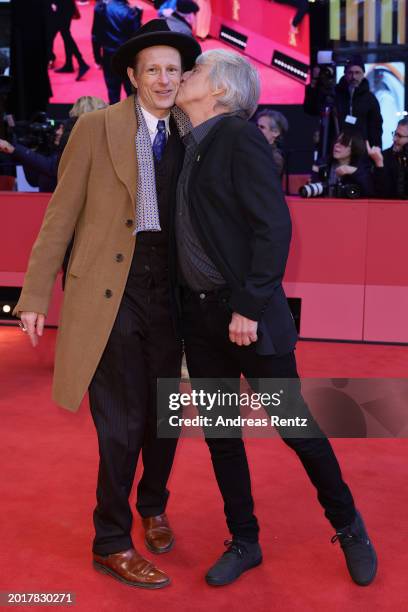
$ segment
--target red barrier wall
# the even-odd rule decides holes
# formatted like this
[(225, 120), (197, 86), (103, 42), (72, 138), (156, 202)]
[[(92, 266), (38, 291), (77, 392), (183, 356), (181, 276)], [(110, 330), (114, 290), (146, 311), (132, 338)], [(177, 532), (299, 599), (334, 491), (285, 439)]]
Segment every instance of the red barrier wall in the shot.
[[(408, 343), (407, 313), (408, 309), (408, 206), (407, 202), (368, 200), (306, 200), (289, 196), (288, 200), (293, 223), (293, 236), (285, 279), (285, 287), (288, 297), (302, 298), (301, 325), (300, 336), (310, 338), (399, 342)], [(28, 194), (0, 192), (0, 286), (21, 286), (31, 248), (40, 226), (50, 194)], [(58, 278), (47, 322), (52, 325), (57, 323), (62, 294)]]

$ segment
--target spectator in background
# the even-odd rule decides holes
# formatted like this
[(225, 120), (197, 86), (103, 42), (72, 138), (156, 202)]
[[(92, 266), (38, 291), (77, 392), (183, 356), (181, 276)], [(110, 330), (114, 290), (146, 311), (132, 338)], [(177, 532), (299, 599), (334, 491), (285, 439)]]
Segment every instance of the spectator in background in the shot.
[(76, 120), (76, 119), (83, 114), (104, 108), (107, 106), (106, 102), (102, 99), (98, 97), (92, 96), (82, 96), (78, 98), (69, 112), (69, 117)]
[[(335, 87), (334, 106), (336, 110), (340, 131), (346, 126), (353, 126), (360, 131), (364, 139), (369, 141), (371, 146), (381, 146), (382, 138), (382, 118), (378, 101), (369, 88), (369, 84), (365, 76), (365, 66), (361, 55), (355, 55), (346, 63), (344, 75)], [(316, 66), (311, 84), (306, 87), (305, 94), (304, 109), (306, 113), (313, 115), (319, 115), (324, 105), (324, 94), (319, 86), (319, 70)]]
[(195, 35), (203, 41), (209, 34), (211, 23), (212, 11), (211, 4), (211, 0), (197, 0), (197, 2), (199, 9), (198, 13), (196, 14), (195, 27)]
[(71, 118), (66, 122), (58, 122), (54, 135), (53, 145), (48, 155), (43, 154), (20, 144), (12, 144), (6, 140), (0, 139), (0, 152), (10, 155), (13, 162), (23, 166), (28, 182), (33, 186), (39, 187), (39, 192), (53, 192), (57, 183), (57, 178), (58, 166), (62, 153), (74, 124), (81, 114), (107, 106), (103, 100), (89, 96), (83, 96), (76, 101), (69, 114)]
[(177, 0), (154, 0), (154, 6), (157, 10), (159, 18), (166, 18), (170, 16), (176, 10)]
[(282, 140), (289, 128), (288, 122), (285, 116), (278, 111), (267, 109), (258, 112), (255, 118), (257, 126), (262, 132), (270, 145), (272, 150), (272, 154), (280, 176), (284, 175), (285, 161), (283, 152), (281, 148)]
[[(361, 134), (353, 130), (344, 130), (338, 137), (333, 147), (332, 158), (328, 170), (329, 196), (340, 196), (338, 187), (348, 185), (356, 185), (360, 193), (360, 197), (374, 197), (374, 189), (370, 165), (366, 153), (366, 146)], [(321, 178), (317, 172), (312, 174), (312, 182), (319, 181)]]
[(93, 52), (96, 63), (102, 66), (104, 78), (108, 93), (109, 103), (113, 104), (119, 102), (122, 84), (128, 96), (132, 93), (132, 87), (128, 78), (121, 79), (112, 69), (111, 65), (112, 57), (118, 48), (128, 40), (133, 37), (135, 33), (141, 26), (142, 10), (136, 7), (131, 7), (128, 0), (98, 0), (95, 6), (92, 30), (92, 40)]
[(51, 6), (55, 8), (55, 30), (53, 38), (60, 33), (64, 43), (65, 55), (65, 62), (63, 66), (55, 70), (56, 73), (74, 73), (73, 60), (74, 55), (78, 63), (78, 73), (76, 79), (78, 81), (82, 78), (89, 69), (89, 65), (85, 61), (70, 31), (71, 23), (72, 19), (79, 19), (80, 15), (79, 11), (74, 0), (54, 0)]
[(374, 173), (374, 180), (376, 196), (388, 199), (407, 199), (408, 193), (408, 117), (404, 117), (398, 124), (393, 136), (393, 146), (382, 152), (380, 147), (371, 147), (367, 142), (367, 150), (368, 154), (375, 164)]
[(176, 8), (166, 20), (170, 28), (174, 31), (193, 36), (193, 29), (195, 25), (195, 15), (200, 10), (196, 2), (189, 0), (177, 0)]

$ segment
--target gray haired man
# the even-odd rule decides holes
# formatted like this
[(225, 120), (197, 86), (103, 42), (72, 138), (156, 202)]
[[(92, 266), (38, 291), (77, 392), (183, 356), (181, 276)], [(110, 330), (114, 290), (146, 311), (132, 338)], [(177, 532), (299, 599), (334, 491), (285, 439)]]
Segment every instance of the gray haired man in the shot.
[[(200, 55), (193, 70), (184, 74), (175, 102), (190, 118), (194, 130), (185, 138), (186, 153), (177, 191), (176, 228), (184, 337), (188, 369), (192, 379), (211, 379), (222, 388), (226, 379), (239, 382), (241, 373), (254, 384), (261, 379), (292, 379), (292, 398), (298, 414), (307, 418), (315, 435), (311, 437), (291, 437), (279, 430), (284, 442), (296, 452), (317, 492), (319, 501), (336, 532), (333, 541), (340, 540), (351, 576), (357, 584), (367, 585), (374, 579), (377, 565), (376, 556), (330, 444), (313, 419), (301, 395), (294, 353), (296, 332), (282, 284), (291, 236), (291, 221), (269, 145), (257, 127), (247, 121), (256, 110), (260, 87), (258, 73), (244, 58), (231, 52), (212, 50)], [(260, 564), (262, 560), (245, 448), (241, 437), (216, 436), (207, 428), (205, 432), (218, 485), (222, 494), (227, 522), (233, 540), (227, 543), (227, 550), (207, 573), (206, 580), (210, 585), (219, 586), (231, 583), (245, 571)]]

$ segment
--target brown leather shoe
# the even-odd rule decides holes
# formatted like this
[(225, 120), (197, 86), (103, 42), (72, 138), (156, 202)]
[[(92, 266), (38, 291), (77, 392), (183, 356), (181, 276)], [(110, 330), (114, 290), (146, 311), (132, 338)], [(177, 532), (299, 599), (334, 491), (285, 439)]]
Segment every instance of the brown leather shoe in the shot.
[(154, 553), (159, 554), (167, 552), (173, 548), (174, 542), (174, 536), (166, 515), (164, 513), (160, 515), (146, 518), (142, 518), (142, 523), (145, 530), (145, 543), (148, 550)]
[(104, 556), (93, 554), (93, 565), (96, 570), (102, 573), (107, 574), (124, 583), (131, 586), (149, 589), (158, 589), (167, 586), (170, 582), (169, 577), (163, 572), (156, 568), (153, 564), (142, 557), (134, 548), (124, 551)]

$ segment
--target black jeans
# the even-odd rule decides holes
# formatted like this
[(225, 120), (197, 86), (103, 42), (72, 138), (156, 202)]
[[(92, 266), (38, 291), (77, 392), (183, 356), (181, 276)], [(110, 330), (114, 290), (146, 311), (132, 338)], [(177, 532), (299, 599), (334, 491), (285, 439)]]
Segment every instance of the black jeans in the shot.
[(73, 65), (72, 61), (74, 55), (79, 65), (85, 64), (85, 62), (81, 53), (74, 39), (70, 30), (71, 25), (72, 17), (68, 16), (64, 16), (59, 19), (55, 29), (54, 38), (55, 38), (59, 31), (63, 40), (65, 53), (65, 65), (71, 67)]
[[(217, 385), (220, 378), (239, 379), (241, 372), (251, 383), (259, 378), (298, 379), (295, 356), (293, 352), (282, 356), (263, 356), (256, 353), (254, 344), (247, 347), (240, 347), (229, 340), (228, 328), (231, 318), (227, 297), (222, 291), (216, 295), (204, 292), (199, 294), (184, 290), (182, 301), (183, 332), (188, 370), (191, 378), (218, 378)], [(284, 431), (279, 431), (284, 442), (296, 452), (317, 492), (318, 499), (325, 511), (325, 515), (336, 530), (352, 522), (355, 515), (355, 506), (350, 490), (343, 480), (339, 465), (329, 442), (318, 427), (301, 395), (299, 390), (295, 400), (298, 404), (296, 414), (302, 413), (314, 426), (320, 437), (302, 438), (284, 437)], [(214, 438), (206, 437), (218, 485), (222, 494), (228, 527), (233, 537), (256, 542), (258, 535), (258, 522), (253, 512), (254, 506), (251, 491), (250, 477), (244, 443), (240, 438)]]
[(94, 512), (95, 537), (92, 551), (98, 554), (109, 554), (122, 551), (132, 547), (131, 530), (133, 517), (128, 498), (130, 494), (140, 450), (142, 454), (144, 471), (137, 489), (137, 510), (142, 517), (155, 516), (164, 513), (169, 493), (166, 488), (176, 449), (177, 439), (157, 439), (156, 401), (158, 377), (180, 378), (181, 365), (181, 342), (176, 336), (171, 315), (166, 266), (166, 250), (160, 259), (159, 248), (153, 247), (155, 255), (151, 259), (147, 249), (137, 248), (119, 310), (106, 347), (89, 389), (91, 413), (97, 430), (100, 458), (97, 491), (97, 505)]

